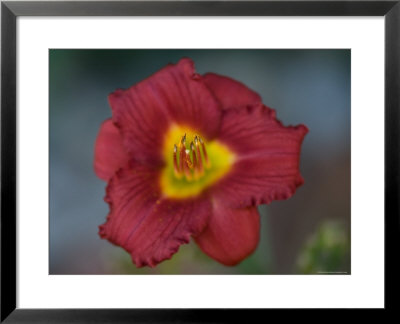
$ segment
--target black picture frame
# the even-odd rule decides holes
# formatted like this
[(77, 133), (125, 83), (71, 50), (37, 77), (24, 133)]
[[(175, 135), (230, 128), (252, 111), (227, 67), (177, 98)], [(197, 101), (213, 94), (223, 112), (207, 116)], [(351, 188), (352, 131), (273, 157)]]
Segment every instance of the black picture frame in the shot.
[(25, 309), (16, 309), (16, 213), (17, 209), (16, 192), (17, 188), (16, 173), (16, 45), (17, 38), (16, 19), (20, 16), (384, 16), (385, 22), (385, 311), (396, 308), (394, 296), (399, 286), (398, 269), (395, 264), (399, 254), (399, 176), (400, 70), (400, 0), (394, 1), (153, 1), (149, 2), (143, 1), (94, 1), (88, 2), (40, 1), (26, 2), (2, 1), (1, 6), (1, 318), (1, 322), (10, 323), (86, 323), (90, 322), (113, 323), (151, 323), (162, 322), (187, 323), (210, 322), (215, 323), (240, 321), (241, 315), (254, 319), (258, 316), (265, 316), (266, 309), (261, 310), (227, 309), (202, 310), (188, 309)]

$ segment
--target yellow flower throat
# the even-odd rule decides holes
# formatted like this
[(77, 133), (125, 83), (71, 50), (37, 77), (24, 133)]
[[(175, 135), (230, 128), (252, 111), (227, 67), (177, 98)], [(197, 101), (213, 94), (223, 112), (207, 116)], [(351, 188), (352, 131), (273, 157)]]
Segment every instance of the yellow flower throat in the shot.
[(224, 176), (230, 170), (235, 158), (233, 152), (225, 145), (217, 141), (210, 141), (206, 143), (204, 137), (190, 128), (174, 125), (168, 132), (164, 142), (163, 153), (166, 164), (161, 175), (161, 188), (164, 195), (171, 198), (187, 198), (199, 195), (207, 188), (214, 184)]

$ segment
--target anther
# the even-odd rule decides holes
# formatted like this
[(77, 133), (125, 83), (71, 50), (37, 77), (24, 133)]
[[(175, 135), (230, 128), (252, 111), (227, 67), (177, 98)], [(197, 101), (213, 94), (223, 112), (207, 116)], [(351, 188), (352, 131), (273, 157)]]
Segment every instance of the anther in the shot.
[(185, 145), (186, 139), (186, 132), (183, 137), (182, 135), (181, 142), (182, 143), (180, 144)]

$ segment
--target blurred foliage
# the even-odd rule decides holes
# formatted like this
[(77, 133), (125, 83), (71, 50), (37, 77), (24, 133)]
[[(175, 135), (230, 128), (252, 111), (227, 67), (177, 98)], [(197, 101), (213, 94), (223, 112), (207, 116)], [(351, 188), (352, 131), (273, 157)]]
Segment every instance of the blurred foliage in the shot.
[(330, 221), (331, 222), (324, 222), (310, 238), (301, 251), (299, 255), (297, 264), (299, 273), (310, 274), (337, 273), (350, 273), (350, 236), (345, 227), (342, 223)]

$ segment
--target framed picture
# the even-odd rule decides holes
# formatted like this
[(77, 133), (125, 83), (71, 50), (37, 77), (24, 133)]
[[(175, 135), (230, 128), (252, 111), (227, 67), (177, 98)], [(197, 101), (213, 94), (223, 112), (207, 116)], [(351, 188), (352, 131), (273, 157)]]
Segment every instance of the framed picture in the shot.
[(393, 308), (393, 301), (389, 296), (397, 279), (391, 264), (398, 242), (398, 142), (400, 5), (398, 1), (253, 1), (222, 1), (32, 2), (6, 1), (2, 2), (2, 83), (1, 314), (1, 321), (13, 322), (228, 322), (273, 308)]

